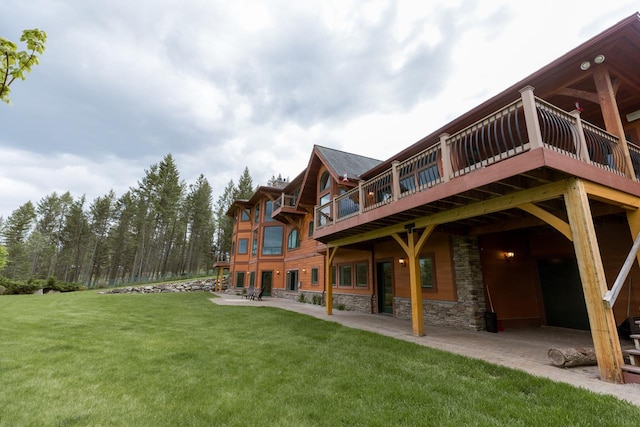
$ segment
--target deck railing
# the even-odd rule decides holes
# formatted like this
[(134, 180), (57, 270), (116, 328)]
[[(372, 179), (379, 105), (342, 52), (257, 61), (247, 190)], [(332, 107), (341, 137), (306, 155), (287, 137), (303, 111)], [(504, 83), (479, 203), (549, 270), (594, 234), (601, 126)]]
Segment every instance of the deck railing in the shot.
[(580, 141), (578, 122), (578, 118), (536, 97), (536, 107), (539, 119), (542, 142), (546, 148), (557, 151), (574, 158), (580, 159), (583, 152), (583, 145)]
[(527, 138), (525, 120), (522, 101), (517, 100), (499, 111), (464, 129), (448, 138), (449, 150), (451, 154), (451, 163), (453, 176), (460, 176), (477, 169), (513, 156), (525, 151)]
[[(618, 138), (586, 122), (582, 122), (583, 130), (588, 152), (588, 157), (592, 165), (598, 166), (624, 176), (625, 168), (625, 160), (623, 150), (619, 143)], [(634, 170), (640, 170), (634, 167)], [(626, 143), (630, 146), (629, 142)]]
[[(433, 141), (427, 149), (401, 162), (392, 162), (392, 167), (373, 178), (360, 182), (358, 186), (336, 197), (331, 201), (315, 208), (315, 228), (320, 229), (337, 222), (383, 206), (476, 170), (515, 156), (535, 148), (544, 147), (621, 175), (625, 175), (625, 157), (617, 137), (593, 125), (581, 120), (578, 112), (566, 112), (547, 102), (533, 96), (532, 88), (525, 88), (522, 92), (522, 97), (496, 112), (452, 135), (443, 134), (439, 141)], [(628, 143), (631, 160), (636, 176), (640, 178), (640, 147)]]
[(397, 168), (400, 187), (400, 193), (399, 197), (405, 197), (414, 193), (419, 192), (438, 184), (442, 182), (441, 151), (440, 145), (437, 144), (410, 158), (400, 163)]
[(279, 197), (273, 201), (274, 211), (284, 206), (285, 207), (294, 207), (296, 202), (296, 196), (283, 193), (282, 193), (280, 197)]
[(629, 151), (631, 161), (636, 178), (637, 181), (640, 181), (640, 147), (637, 146), (628, 141), (627, 140), (627, 144)]

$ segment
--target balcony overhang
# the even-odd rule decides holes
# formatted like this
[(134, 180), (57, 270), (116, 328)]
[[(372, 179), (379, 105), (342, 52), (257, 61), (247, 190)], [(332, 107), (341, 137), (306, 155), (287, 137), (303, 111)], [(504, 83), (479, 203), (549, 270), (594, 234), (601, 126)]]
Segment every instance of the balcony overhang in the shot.
[[(612, 203), (610, 199), (601, 204), (597, 197), (593, 198), (594, 214), (620, 212), (627, 208), (636, 209), (640, 202), (640, 184), (623, 176), (565, 155), (552, 149), (538, 148), (485, 167), (422, 191), (398, 199), (378, 208), (334, 223), (315, 230), (313, 238), (326, 244), (359, 235), (367, 234), (373, 239), (384, 237), (384, 232), (378, 237), (375, 232), (394, 226), (400, 226), (422, 218), (438, 218), (438, 225), (446, 227), (449, 231), (467, 234), (479, 230), (496, 231), (506, 227), (506, 222), (518, 222), (524, 226), (542, 223), (516, 207), (525, 203), (544, 203), (545, 209), (561, 216), (566, 215), (562, 198), (566, 179), (573, 177), (578, 177), (615, 190), (617, 194), (628, 194), (628, 199), (618, 196), (618, 203)], [(499, 211), (486, 207), (490, 201), (499, 198), (507, 199)]]
[(272, 218), (277, 221), (285, 223), (292, 219), (296, 221), (304, 217), (307, 213), (306, 211), (302, 211), (298, 210), (293, 207), (286, 206), (282, 206), (274, 210), (272, 214)]

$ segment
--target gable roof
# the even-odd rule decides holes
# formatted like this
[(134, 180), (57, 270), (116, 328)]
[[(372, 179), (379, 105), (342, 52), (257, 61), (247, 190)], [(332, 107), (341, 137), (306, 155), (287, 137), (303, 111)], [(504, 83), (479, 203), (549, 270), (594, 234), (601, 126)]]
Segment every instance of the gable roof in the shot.
[(368, 157), (316, 145), (314, 145), (309, 162), (305, 171), (301, 187), (300, 195), (298, 199), (298, 203), (316, 205), (316, 191), (317, 187), (318, 173), (323, 165), (325, 166), (334, 180), (338, 181), (342, 180), (345, 173), (352, 185), (367, 171), (381, 163), (382, 161)]
[(378, 165), (382, 162), (376, 159), (342, 151), (316, 145), (315, 149), (317, 153), (321, 158), (323, 162), (335, 178), (343, 177), (346, 172), (348, 179), (359, 179), (361, 174)]

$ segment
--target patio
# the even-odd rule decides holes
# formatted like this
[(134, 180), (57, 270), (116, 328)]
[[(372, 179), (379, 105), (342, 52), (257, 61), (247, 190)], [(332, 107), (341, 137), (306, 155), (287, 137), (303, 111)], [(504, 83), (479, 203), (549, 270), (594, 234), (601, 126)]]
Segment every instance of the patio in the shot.
[[(334, 310), (331, 316), (327, 315), (324, 307), (316, 305), (301, 303), (286, 299), (265, 297), (263, 301), (250, 301), (234, 294), (222, 293), (214, 293), (218, 297), (210, 299), (214, 304), (223, 305), (268, 306), (301, 313), (347, 326), (380, 334), (465, 356), (479, 359), (507, 367), (524, 371), (530, 374), (551, 379), (587, 389), (597, 393), (610, 394), (640, 406), (640, 384), (612, 384), (599, 380), (597, 366), (585, 366), (570, 368), (560, 368), (552, 365), (546, 353), (550, 348), (593, 347), (590, 332), (550, 327), (514, 329), (492, 333), (449, 328), (427, 325), (425, 329), (426, 335), (421, 337), (413, 336), (411, 321), (397, 319), (387, 315), (369, 314), (351, 311), (342, 311)], [(622, 348), (629, 348), (633, 346), (631, 342), (623, 341)]]

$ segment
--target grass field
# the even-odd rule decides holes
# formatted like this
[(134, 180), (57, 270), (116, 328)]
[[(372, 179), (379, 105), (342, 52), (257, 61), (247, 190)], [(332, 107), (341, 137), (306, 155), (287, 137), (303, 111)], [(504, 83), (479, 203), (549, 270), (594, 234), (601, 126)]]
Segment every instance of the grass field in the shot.
[(100, 295), (90, 291), (61, 294), (0, 297), (0, 426), (409, 426), (498, 426), (631, 426), (640, 424), (640, 408), (619, 400), (492, 365), (305, 316), (268, 307), (233, 307), (212, 305), (209, 294)]

